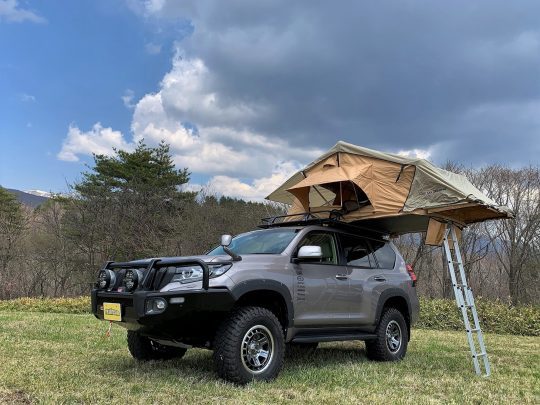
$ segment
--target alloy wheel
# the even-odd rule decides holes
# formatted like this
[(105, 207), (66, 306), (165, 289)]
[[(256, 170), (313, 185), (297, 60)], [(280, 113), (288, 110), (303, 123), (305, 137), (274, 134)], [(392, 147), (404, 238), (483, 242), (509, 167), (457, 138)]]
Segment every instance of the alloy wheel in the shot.
[(401, 347), (402, 341), (402, 334), (401, 329), (399, 325), (395, 320), (391, 320), (388, 324), (386, 330), (386, 340), (387, 346), (391, 353), (397, 353)]
[(256, 325), (249, 329), (242, 340), (241, 349), (242, 364), (251, 374), (258, 374), (263, 372), (271, 364), (274, 352), (274, 340), (272, 334), (267, 327), (260, 325)]

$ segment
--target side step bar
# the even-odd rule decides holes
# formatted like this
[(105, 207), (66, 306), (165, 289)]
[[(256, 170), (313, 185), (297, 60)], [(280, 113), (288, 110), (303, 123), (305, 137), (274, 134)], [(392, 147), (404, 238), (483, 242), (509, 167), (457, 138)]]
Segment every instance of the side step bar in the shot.
[(324, 342), (341, 341), (364, 340), (369, 340), (376, 339), (377, 336), (375, 334), (365, 333), (338, 333), (334, 334), (326, 333), (315, 333), (311, 334), (303, 334), (295, 336), (292, 340), (292, 342), (297, 343), (305, 343)]

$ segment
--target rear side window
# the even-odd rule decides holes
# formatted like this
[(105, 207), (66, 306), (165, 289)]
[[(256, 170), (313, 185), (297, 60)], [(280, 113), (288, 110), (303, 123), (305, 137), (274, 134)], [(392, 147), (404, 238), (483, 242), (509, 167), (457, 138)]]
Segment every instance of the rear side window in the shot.
[(356, 236), (340, 234), (341, 247), (343, 250), (343, 255), (346, 261), (347, 265), (365, 268), (377, 268), (377, 263), (372, 253), (369, 245), (365, 239)]
[(377, 242), (371, 242), (372, 246), (380, 268), (387, 269), (393, 269), (395, 264), (396, 259), (396, 255), (389, 243)]

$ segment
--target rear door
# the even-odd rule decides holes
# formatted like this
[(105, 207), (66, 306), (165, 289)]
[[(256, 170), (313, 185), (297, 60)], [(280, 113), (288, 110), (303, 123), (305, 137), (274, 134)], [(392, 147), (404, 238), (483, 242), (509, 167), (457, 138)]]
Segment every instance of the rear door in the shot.
[[(387, 288), (387, 270), (380, 268), (377, 256), (374, 253), (371, 241), (366, 238), (354, 235), (344, 234), (340, 234), (339, 237), (344, 261), (347, 267), (349, 276), (350, 291), (349, 308), (351, 324), (358, 325), (370, 325), (374, 323), (378, 299), (383, 290)], [(385, 241), (376, 242), (377, 246), (387, 244)]]
[(301, 246), (320, 246), (323, 254), (322, 260), (310, 262), (301, 262), (293, 265), (296, 275), (294, 283), (295, 309), (295, 326), (312, 327), (331, 325), (345, 325), (349, 323), (349, 281), (346, 267), (339, 265), (338, 246), (335, 233), (324, 231), (311, 231), (299, 243), (296, 248), (296, 253)]

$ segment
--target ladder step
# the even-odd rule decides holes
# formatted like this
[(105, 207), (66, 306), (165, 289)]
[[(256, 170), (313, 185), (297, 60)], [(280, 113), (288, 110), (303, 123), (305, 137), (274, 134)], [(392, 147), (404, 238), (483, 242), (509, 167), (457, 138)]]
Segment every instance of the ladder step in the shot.
[(458, 288), (468, 288), (470, 287), (466, 284), (456, 284), (454, 285)]
[(483, 352), (479, 353), (475, 355), (471, 356), (474, 358), (475, 357), (479, 358), (477, 357), (482, 357), (487, 356), (487, 353), (486, 352)]
[(467, 330), (467, 332), (472, 332), (470, 333), (479, 332), (482, 330), (479, 328), (474, 328), (470, 330)]
[(471, 304), (464, 304), (466, 305), (461, 305), (461, 307), (469, 308), (473, 308), (475, 306)]

